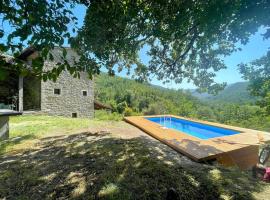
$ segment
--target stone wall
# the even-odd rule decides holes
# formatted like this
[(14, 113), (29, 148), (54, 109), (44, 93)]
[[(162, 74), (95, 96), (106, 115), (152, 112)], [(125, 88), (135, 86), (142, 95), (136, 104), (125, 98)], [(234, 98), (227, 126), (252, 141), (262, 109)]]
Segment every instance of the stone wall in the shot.
[[(80, 79), (72, 77), (67, 71), (63, 71), (58, 78), (56, 82), (51, 81), (41, 82), (41, 111), (50, 115), (55, 115), (69, 117), (78, 117), (82, 118), (85, 117), (90, 118), (94, 116), (94, 89), (92, 81), (88, 77), (87, 73), (81, 73)], [(51, 69), (55, 64), (51, 62), (46, 62), (45, 65), (47, 69)], [(60, 94), (55, 94), (54, 91), (56, 89), (60, 89)], [(87, 91), (87, 96), (83, 96), (83, 91)], [(76, 116), (72, 113), (76, 113)]]

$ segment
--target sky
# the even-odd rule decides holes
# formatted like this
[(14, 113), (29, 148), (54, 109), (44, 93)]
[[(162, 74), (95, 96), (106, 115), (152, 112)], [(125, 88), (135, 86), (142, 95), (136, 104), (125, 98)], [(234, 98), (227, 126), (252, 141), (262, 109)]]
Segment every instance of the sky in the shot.
[[(241, 63), (247, 63), (264, 55), (265, 55), (270, 46), (270, 40), (264, 40), (262, 36), (262, 33), (264, 33), (264, 29), (260, 29), (255, 35), (251, 36), (249, 43), (244, 46), (245, 45), (238, 45), (237, 47), (243, 48), (242, 49), (242, 51), (240, 51), (236, 52), (231, 55), (224, 58), (224, 62), (227, 67), (226, 69), (223, 69), (217, 72), (215, 80), (216, 82), (221, 83), (225, 82), (228, 84), (245, 81), (242, 77), (238, 70), (238, 69), (237, 65)], [(196, 87), (191, 83), (187, 83), (186, 81), (180, 84), (177, 84), (172, 81), (169, 83), (165, 85), (160, 81), (154, 79), (151, 84), (159, 85), (167, 88), (182, 89), (195, 89)], [(140, 55), (141, 59), (146, 62), (150, 59), (149, 58), (145, 53), (146, 52), (141, 52)], [(120, 76), (125, 76), (125, 73), (121, 73)]]
[[(245, 81), (241, 77), (241, 75), (238, 70), (237, 65), (240, 63), (246, 63), (255, 59), (259, 58), (265, 54), (270, 46), (270, 40), (263, 40), (263, 37), (260, 35), (265, 31), (262, 29), (250, 38), (249, 42), (246, 46), (237, 45), (242, 48), (242, 51), (236, 52), (229, 56), (224, 59), (227, 69), (220, 70), (217, 74), (215, 80), (217, 83), (227, 82), (227, 84), (230, 84), (242, 81)], [(169, 83), (164, 85), (161, 80), (160, 82), (154, 78), (151, 83), (157, 85), (168, 88), (179, 89), (195, 89), (196, 87), (191, 83), (184, 82), (180, 84), (177, 84), (172, 81)], [(74, 8), (73, 13), (78, 19), (78, 27), (82, 26), (83, 24), (84, 17), (86, 13), (86, 9), (83, 5), (79, 5)], [(140, 58), (144, 63), (148, 63), (149, 58), (146, 54), (145, 48), (140, 53)], [(123, 72), (116, 74), (123, 77), (128, 77), (125, 70), (121, 71)]]
[[(225, 82), (228, 84), (245, 81), (246, 80), (242, 79), (241, 74), (239, 73), (237, 65), (241, 63), (247, 63), (264, 55), (265, 55), (270, 46), (270, 40), (264, 40), (262, 36), (262, 33), (264, 33), (264, 29), (260, 29), (255, 35), (251, 36), (249, 43), (244, 46), (240, 45), (236, 46), (242, 48), (242, 51), (240, 51), (236, 52), (231, 55), (224, 58), (224, 62), (227, 67), (226, 69), (223, 69), (218, 72), (217, 72), (215, 80), (216, 82), (221, 83)], [(155, 79), (153, 79), (152, 84), (158, 85), (161, 86), (168, 88), (179, 89), (193, 89), (197, 88), (191, 83), (187, 83), (185, 80), (182, 84), (177, 84), (172, 81), (169, 83), (164, 85), (162, 82)], [(150, 58), (146, 55), (145, 51), (141, 51), (140, 54), (140, 58), (146, 63), (149, 59)], [(121, 76), (126, 77), (125, 72), (123, 72), (119, 74)]]

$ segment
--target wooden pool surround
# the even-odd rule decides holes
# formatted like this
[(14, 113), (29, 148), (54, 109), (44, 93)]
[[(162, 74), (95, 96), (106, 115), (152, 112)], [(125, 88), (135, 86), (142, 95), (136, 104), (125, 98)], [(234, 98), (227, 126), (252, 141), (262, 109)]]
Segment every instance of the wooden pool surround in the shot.
[[(124, 120), (133, 125), (139, 128), (151, 136), (155, 138), (181, 153), (198, 162), (203, 162), (211, 160), (217, 160), (221, 164), (225, 166), (237, 166), (242, 169), (247, 169), (258, 163), (258, 156), (259, 146), (261, 142), (270, 141), (270, 133), (254, 130), (231, 126), (227, 125), (192, 119), (171, 115), (155, 115), (153, 116), (139, 116), (125, 117)], [(165, 129), (160, 125), (144, 118), (147, 117), (165, 117), (163, 116), (182, 119), (205, 124), (234, 130), (240, 132), (239, 134), (221, 137), (206, 139), (201, 139), (173, 129)]]

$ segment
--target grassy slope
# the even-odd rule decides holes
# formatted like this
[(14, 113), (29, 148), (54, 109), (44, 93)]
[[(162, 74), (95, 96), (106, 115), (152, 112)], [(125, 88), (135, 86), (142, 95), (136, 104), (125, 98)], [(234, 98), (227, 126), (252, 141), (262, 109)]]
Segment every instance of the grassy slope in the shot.
[(101, 112), (97, 112), (95, 120), (85, 119), (74, 119), (61, 117), (39, 116), (29, 116), (11, 117), (10, 120), (10, 130), (11, 128), (10, 137), (12, 139), (5, 143), (1, 143), (0, 148), (0, 155), (9, 151), (14, 151), (19, 150), (30, 147), (39, 139), (43, 137), (48, 137), (52, 136), (53, 137), (58, 135), (75, 133), (74, 131), (85, 129), (91, 127), (99, 127), (107, 123), (98, 119), (107, 120), (113, 120), (112, 123), (116, 120), (121, 120), (121, 116), (113, 114), (106, 114)]
[(27, 148), (32, 143), (37, 141), (35, 140), (44, 136), (50, 136), (50, 135), (54, 136), (58, 134), (64, 134), (73, 131), (79, 127), (84, 128), (89, 127), (89, 120), (85, 119), (81, 120), (77, 119), (70, 119), (59, 117), (52, 118), (48, 116), (23, 116), (19, 117), (11, 117), (10, 124), (10, 130), (11, 128), (10, 137), (12, 140), (0, 145), (0, 154), (5, 153), (8, 151), (24, 148)]
[[(18, 137), (22, 138), (5, 150), (0, 157), (0, 199), (66, 199), (70, 198), (79, 199), (164, 199), (168, 189), (172, 187), (176, 189), (182, 199), (251, 199), (256, 198), (261, 199), (266, 198), (270, 193), (269, 186), (250, 179), (250, 175), (246, 172), (241, 172), (236, 169), (225, 169), (218, 167), (210, 167), (203, 165), (186, 166), (165, 160), (163, 153), (153, 145), (145, 144), (146, 139), (139, 138), (123, 139), (113, 136), (108, 133), (96, 133), (86, 132), (81, 129), (97, 126), (104, 128), (108, 126), (108, 122), (95, 120), (81, 119), (69, 119), (58, 117), (36, 116), (24, 116), (11, 118), (11, 137)], [(109, 122), (122, 127), (124, 122)]]

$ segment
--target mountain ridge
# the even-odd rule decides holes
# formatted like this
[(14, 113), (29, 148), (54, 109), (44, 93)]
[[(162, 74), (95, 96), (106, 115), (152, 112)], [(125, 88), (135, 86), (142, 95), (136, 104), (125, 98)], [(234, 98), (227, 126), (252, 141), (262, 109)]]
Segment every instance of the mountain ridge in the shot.
[(225, 87), (225, 89), (221, 91), (216, 95), (212, 95), (205, 93), (200, 93), (195, 90), (188, 90), (192, 95), (198, 98), (203, 101), (212, 102), (219, 102), (234, 103), (238, 104), (255, 103), (258, 98), (250, 95), (248, 88), (249, 82), (235, 82), (237, 83), (229, 84), (229, 85)]

